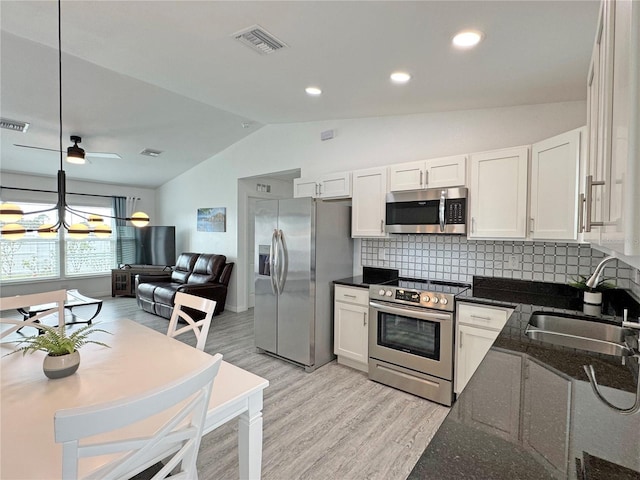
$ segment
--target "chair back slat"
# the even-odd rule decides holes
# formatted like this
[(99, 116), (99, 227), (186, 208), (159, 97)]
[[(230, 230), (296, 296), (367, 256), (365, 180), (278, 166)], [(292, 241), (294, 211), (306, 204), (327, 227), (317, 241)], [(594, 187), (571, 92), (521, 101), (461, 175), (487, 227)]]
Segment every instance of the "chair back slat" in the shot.
[(12, 327), (3, 329), (0, 335), (0, 339), (5, 337), (24, 327), (30, 326), (36, 328), (38, 323), (47, 317), (52, 318), (57, 317), (57, 325), (62, 331), (64, 328), (64, 305), (67, 298), (67, 294), (66, 290), (57, 290), (48, 292), (7, 297), (0, 298), (0, 311), (6, 312), (11, 310), (22, 309), (26, 311), (31, 307), (38, 306), (46, 310), (37, 313), (24, 320), (20, 320), (7, 318), (0, 318), (0, 323), (13, 325)]
[[(216, 301), (181, 292), (177, 292), (175, 298), (173, 312), (169, 322), (167, 335), (173, 338), (187, 332), (192, 331), (196, 338), (196, 349), (203, 351), (205, 346), (212, 319), (215, 309)], [(196, 310), (205, 314), (203, 319), (196, 321), (191, 316), (184, 308)], [(187, 325), (179, 327), (179, 320), (185, 321)]]
[[(137, 396), (92, 406), (57, 411), (54, 418), (55, 441), (63, 445), (63, 466), (62, 479), (78, 479), (78, 465), (81, 458), (120, 453), (124, 453), (85, 478), (107, 479), (129, 478), (171, 455), (170, 461), (152, 478), (166, 478), (178, 464), (185, 478), (197, 478), (196, 461), (212, 387), (222, 360), (222, 355), (217, 354), (200, 369), (173, 383)], [(175, 407), (180, 404), (179, 412), (172, 412), (172, 416), (152, 434), (101, 442), (97, 436), (91, 443), (82, 440), (90, 437), (117, 431)]]

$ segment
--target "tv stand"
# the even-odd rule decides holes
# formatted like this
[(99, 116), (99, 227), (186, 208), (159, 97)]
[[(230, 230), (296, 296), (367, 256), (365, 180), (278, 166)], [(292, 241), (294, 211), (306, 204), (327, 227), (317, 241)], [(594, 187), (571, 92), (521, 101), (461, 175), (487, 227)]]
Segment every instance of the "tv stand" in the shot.
[(135, 286), (135, 276), (139, 274), (150, 275), (168, 275), (171, 271), (171, 267), (163, 266), (139, 265), (124, 265), (122, 268), (112, 269), (112, 297), (121, 296), (136, 297)]

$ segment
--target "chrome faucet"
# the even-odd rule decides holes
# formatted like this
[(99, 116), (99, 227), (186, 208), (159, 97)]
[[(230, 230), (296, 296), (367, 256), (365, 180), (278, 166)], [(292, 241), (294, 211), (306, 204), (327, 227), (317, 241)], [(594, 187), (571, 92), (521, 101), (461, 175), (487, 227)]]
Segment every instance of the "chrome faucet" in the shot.
[(591, 276), (586, 282), (586, 286), (592, 289), (597, 286), (601, 276), (604, 269), (605, 264), (612, 260), (616, 260), (617, 257), (609, 256), (606, 257), (600, 262)]

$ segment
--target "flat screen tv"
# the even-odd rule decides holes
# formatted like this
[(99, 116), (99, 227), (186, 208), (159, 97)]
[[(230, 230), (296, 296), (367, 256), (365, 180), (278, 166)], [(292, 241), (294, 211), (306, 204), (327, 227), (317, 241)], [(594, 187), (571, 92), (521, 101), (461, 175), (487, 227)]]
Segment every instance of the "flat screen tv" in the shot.
[(175, 226), (150, 226), (139, 228), (126, 226), (124, 227), (118, 227), (118, 235), (117, 246), (119, 253), (119, 258), (118, 263), (125, 265), (146, 265), (169, 266), (175, 265)]

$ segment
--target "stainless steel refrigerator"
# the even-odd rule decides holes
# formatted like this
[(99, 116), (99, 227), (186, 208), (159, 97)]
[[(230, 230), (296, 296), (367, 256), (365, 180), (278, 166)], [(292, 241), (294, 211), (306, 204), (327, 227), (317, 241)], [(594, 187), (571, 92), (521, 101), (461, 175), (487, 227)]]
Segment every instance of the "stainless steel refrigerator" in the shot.
[(254, 311), (255, 333), (255, 343), (259, 350), (270, 353), (304, 366), (307, 371), (312, 371), (335, 358), (333, 352), (333, 322), (332, 281), (352, 276), (353, 246), (350, 234), (350, 207), (343, 202), (326, 202), (309, 198), (257, 201), (255, 223), (255, 306)]

